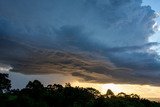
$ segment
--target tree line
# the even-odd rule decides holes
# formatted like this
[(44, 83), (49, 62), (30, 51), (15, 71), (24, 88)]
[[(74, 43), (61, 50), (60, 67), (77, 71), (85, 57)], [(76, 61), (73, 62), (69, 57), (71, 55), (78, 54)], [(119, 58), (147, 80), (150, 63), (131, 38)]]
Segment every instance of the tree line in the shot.
[(160, 103), (150, 101), (146, 99), (141, 99), (139, 95), (135, 94), (128, 95), (122, 92), (116, 95), (109, 89), (107, 90), (106, 94), (102, 95), (99, 91), (93, 88), (73, 87), (72, 87), (70, 83), (66, 83), (65, 86), (63, 86), (59, 84), (50, 84), (45, 87), (39, 80), (29, 81), (27, 85), (22, 89), (11, 89), (11, 82), (8, 78), (8, 74), (4, 74), (0, 73), (0, 107), (160, 107)]

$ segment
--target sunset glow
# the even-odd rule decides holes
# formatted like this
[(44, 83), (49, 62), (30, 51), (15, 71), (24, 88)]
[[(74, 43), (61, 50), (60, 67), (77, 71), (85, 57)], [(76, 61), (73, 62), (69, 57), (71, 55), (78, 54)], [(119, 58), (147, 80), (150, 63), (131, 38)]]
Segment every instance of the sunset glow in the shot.
[[(4, 79), (7, 78), (9, 83), (11, 82), (12, 86), (8, 86), (7, 90), (11, 89), (23, 89), (29, 81), (39, 80), (46, 88), (48, 84), (55, 86), (52, 84), (60, 84), (65, 87), (65, 83), (70, 83), (74, 87), (91, 87), (96, 89), (105, 95), (108, 89), (113, 96), (112, 90), (116, 96), (118, 93), (123, 92), (129, 95), (132, 94), (131, 98), (135, 98), (135, 94), (139, 95), (143, 98), (160, 98), (160, 0), (0, 0), (0, 73)], [(6, 89), (1, 89), (0, 94)]]
[(110, 89), (116, 94), (120, 93), (121, 92), (125, 92), (127, 94), (137, 93), (139, 95), (143, 98), (159, 98), (160, 94), (160, 90), (159, 87), (146, 85), (138, 85), (122, 84), (101, 84), (87, 83), (73, 82), (73, 84), (72, 82), (73, 86), (90, 87), (93, 87), (100, 91), (102, 94), (106, 94), (106, 92), (109, 88)]

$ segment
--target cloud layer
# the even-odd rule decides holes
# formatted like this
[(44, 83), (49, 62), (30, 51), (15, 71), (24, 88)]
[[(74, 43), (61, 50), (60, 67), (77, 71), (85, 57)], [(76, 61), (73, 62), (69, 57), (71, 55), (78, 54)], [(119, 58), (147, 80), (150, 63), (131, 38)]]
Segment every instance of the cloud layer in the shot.
[(153, 46), (159, 45), (159, 43), (151, 43), (147, 40), (158, 28), (155, 24), (156, 13), (152, 10), (150, 6), (142, 6), (142, 0), (66, 0), (26, 0), (0, 0), (0, 53), (1, 51), (0, 62), (6, 64), (13, 66), (13, 71), (27, 74), (44, 73), (58, 73), (76, 76), (83, 79), (83, 80), (93, 82), (108, 83), (112, 82), (117, 83), (149, 84), (154, 85), (159, 85), (160, 81), (159, 77), (160, 73), (160, 63), (158, 54), (153, 50), (149, 49)]

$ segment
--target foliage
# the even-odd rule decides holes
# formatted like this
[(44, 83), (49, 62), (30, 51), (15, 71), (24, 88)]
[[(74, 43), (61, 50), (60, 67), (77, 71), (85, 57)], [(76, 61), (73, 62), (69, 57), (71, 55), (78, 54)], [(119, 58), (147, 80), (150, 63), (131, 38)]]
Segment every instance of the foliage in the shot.
[(105, 95), (101, 95), (99, 91), (93, 88), (92, 88), (72, 87), (70, 83), (67, 83), (64, 88), (62, 85), (58, 84), (49, 85), (45, 87), (43, 85), (40, 81), (36, 80), (32, 81), (34, 82), (30, 81), (26, 86), (26, 87), (20, 90), (19, 89), (15, 90), (10, 90), (6, 93), (1, 93), (0, 96), (0, 107), (12, 107), (10, 106), (17, 107), (160, 107), (160, 103), (152, 102), (146, 99), (140, 99), (139, 95), (134, 94), (128, 95), (124, 93), (120, 93), (116, 95), (110, 90), (107, 91)]
[(0, 73), (0, 93), (6, 92), (10, 90), (11, 86), (11, 82), (8, 78), (8, 74), (4, 74)]
[(112, 98), (111, 97), (115, 96), (113, 92), (111, 91), (113, 90), (108, 89), (105, 96), (108, 98)]

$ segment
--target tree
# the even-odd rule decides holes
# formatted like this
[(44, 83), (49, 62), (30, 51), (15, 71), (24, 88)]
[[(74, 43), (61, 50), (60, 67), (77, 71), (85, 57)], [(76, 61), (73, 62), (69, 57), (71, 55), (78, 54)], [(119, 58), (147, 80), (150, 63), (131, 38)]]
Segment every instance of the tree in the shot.
[(136, 94), (131, 94), (130, 96), (131, 98), (140, 99), (140, 96)]
[(44, 87), (43, 85), (40, 81), (36, 80), (32, 81), (34, 82), (29, 81), (29, 82), (26, 86), (26, 88), (31, 89), (36, 89), (37, 90), (45, 88)]
[(99, 91), (93, 88), (86, 88), (88, 92), (92, 94), (96, 97), (100, 96), (101, 95)]
[(11, 86), (11, 82), (8, 78), (8, 74), (6, 74), (0, 73), (0, 93), (6, 92), (10, 90)]
[(62, 90), (63, 88), (63, 86), (59, 84), (55, 84), (53, 85), (49, 84), (46, 88), (49, 90), (54, 90), (54, 91), (58, 90)]
[(120, 97), (124, 97), (125, 98), (126, 97), (126, 93), (122, 92), (120, 92), (120, 94), (119, 92), (117, 96)]
[(69, 83), (65, 83), (65, 87), (71, 87), (71, 84)]
[(108, 89), (106, 93), (106, 97), (109, 98), (113, 97), (114, 96), (115, 96), (113, 92), (111, 91), (113, 90)]

